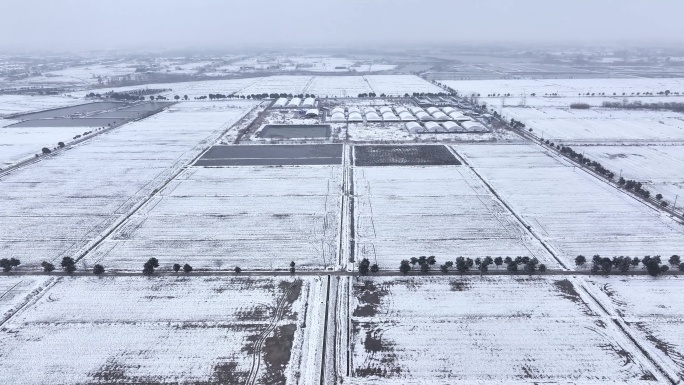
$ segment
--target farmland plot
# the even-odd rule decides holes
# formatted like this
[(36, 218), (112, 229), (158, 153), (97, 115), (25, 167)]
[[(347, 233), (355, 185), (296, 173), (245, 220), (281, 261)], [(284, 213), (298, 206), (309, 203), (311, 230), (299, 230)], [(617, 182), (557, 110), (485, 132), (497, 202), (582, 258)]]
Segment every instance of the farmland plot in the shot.
[[(62, 107), (79, 104), (83, 104), (83, 100), (70, 97), (58, 96), (40, 96), (18, 95), (0, 95), (0, 117), (2, 116), (20, 113), (30, 112)], [(9, 121), (0, 121), (0, 126), (5, 125), (5, 123), (14, 123)]]
[(281, 93), (296, 94), (305, 93), (304, 91), (311, 82), (313, 78), (312, 76), (273, 76), (269, 77), (260, 78), (257, 82), (239, 91), (239, 93), (244, 95), (268, 93)]
[(445, 92), (444, 90), (414, 75), (368, 75), (363, 77), (375, 93), (378, 95), (384, 94), (389, 95), (403, 96), (407, 93), (410, 95), (415, 92), (422, 93), (436, 93)]
[(73, 256), (142, 200), (147, 198), (159, 185), (192, 160), (205, 147), (217, 139), (222, 132), (254, 106), (252, 102), (235, 102), (217, 107), (210, 103), (193, 103), (179, 105), (147, 119), (126, 125), (4, 176), (0, 180), (0, 254), (21, 259), (23, 268), (36, 267), (42, 260), (55, 261), (64, 256)]
[(530, 278), (490, 277), (422, 277), (418, 278), (368, 278), (354, 284), (350, 310), (351, 315), (351, 384), (380, 383), (481, 384), (540, 383), (550, 382), (586, 384), (609, 383), (637, 384), (655, 382), (659, 374), (628, 340), (611, 323), (609, 318), (598, 315), (575, 289), (574, 281), (559, 277)]
[[(76, 96), (83, 97), (91, 92), (98, 93), (104, 93), (112, 91), (117, 92), (121, 92), (150, 89), (171, 89), (158, 94), (171, 99), (176, 95), (182, 96), (187, 95), (191, 101), (194, 97), (207, 96), (211, 93), (214, 94), (220, 93), (226, 95), (237, 92), (259, 81), (262, 78), (242, 78), (238, 79), (210, 80), (187, 82), (147, 84), (142, 85), (104, 88), (93, 89), (85, 91), (72, 93)], [(222, 104), (219, 101), (215, 104)]]
[(684, 319), (684, 307), (681, 300), (681, 278), (674, 276), (667, 276), (656, 279), (644, 276), (632, 276), (622, 279), (615, 277), (597, 277), (587, 280), (592, 284), (594, 293), (602, 293), (603, 302), (607, 304), (608, 311), (613, 315), (621, 317), (639, 337), (641, 344), (647, 348), (651, 356), (667, 367), (681, 379), (684, 379), (684, 337), (681, 330)]
[(366, 258), (386, 269), (397, 269), (401, 260), (424, 255), (436, 255), (439, 265), (460, 256), (472, 257), (523, 256), (535, 257), (550, 267), (557, 266), (550, 254), (522, 226), (490, 192), (471, 170), (466, 167), (448, 166), (408, 167), (387, 166), (383, 167), (355, 167), (354, 172), (355, 183), (356, 247), (356, 260)]
[(120, 277), (92, 278), (63, 278), (32, 306), (24, 309), (8, 321), (0, 332), (0, 354), (3, 358), (3, 381), (12, 384), (56, 384), (113, 383), (176, 384), (181, 383), (222, 384), (275, 384), (294, 383), (296, 378), (315, 379), (320, 371), (316, 351), (322, 337), (320, 297), (324, 295), (320, 279), (264, 278), (168, 277), (164, 278)]
[(676, 196), (684, 197), (684, 146), (676, 146), (582, 146), (575, 149), (586, 154), (590, 159), (595, 160), (602, 164), (607, 168), (616, 172), (622, 169), (622, 176), (626, 179), (631, 179), (646, 183), (646, 188), (652, 190), (653, 194), (660, 193), (672, 204)]
[(372, 92), (368, 84), (363, 77), (359, 76), (315, 76), (304, 92), (320, 96), (324, 96), (355, 97), (359, 94)]
[(18, 161), (41, 153), (41, 149), (44, 147), (52, 148), (57, 146), (58, 142), (62, 142), (66, 143), (72, 140), (74, 136), (80, 135), (84, 132), (92, 130), (92, 128), (84, 127), (5, 127), (0, 129), (0, 169), (5, 165), (12, 164)]
[(660, 111), (620, 110), (603, 109), (589, 110), (580, 110), (549, 108), (506, 108), (505, 114), (526, 124), (526, 127), (533, 129), (535, 134), (550, 140), (566, 143), (591, 143), (598, 142), (610, 144), (616, 142), (638, 143), (652, 141), (684, 141), (684, 115), (676, 112)]
[(138, 271), (148, 258), (157, 257), (167, 271), (173, 263), (188, 263), (197, 270), (232, 270), (236, 265), (245, 270), (286, 270), (292, 260), (301, 268), (319, 268), (336, 265), (338, 256), (341, 166), (263, 167), (244, 166), (220, 168), (192, 168), (173, 181), (97, 249), (88, 259), (89, 263), (99, 262), (112, 269)]
[(27, 304), (31, 297), (41, 292), (54, 281), (54, 279), (43, 277), (33, 276), (25, 276), (19, 277), (5, 276), (0, 278), (0, 324), (2, 324), (12, 315), (18, 310)]
[(684, 247), (684, 231), (680, 225), (668, 217), (601, 181), (537, 146), (522, 145), (455, 145), (458, 150), (484, 179), (490, 183), (497, 193), (533, 230), (538, 236), (547, 241), (558, 256), (565, 259), (567, 266), (573, 266), (575, 255), (621, 256), (672, 255)]

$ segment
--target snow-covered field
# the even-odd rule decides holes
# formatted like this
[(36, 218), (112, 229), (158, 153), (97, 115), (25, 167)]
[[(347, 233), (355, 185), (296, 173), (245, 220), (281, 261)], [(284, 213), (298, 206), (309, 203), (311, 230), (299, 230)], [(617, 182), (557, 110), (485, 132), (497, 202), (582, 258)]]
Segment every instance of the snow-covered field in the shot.
[(337, 265), (339, 229), (341, 166), (259, 167), (192, 168), (180, 175), (123, 225), (119, 230), (88, 257), (88, 264), (101, 263), (111, 269), (139, 271), (148, 258), (157, 257), (168, 271), (174, 263), (188, 263), (199, 270), (232, 270), (236, 265), (245, 270), (287, 270), (291, 261), (295, 261), (300, 268), (320, 268)]
[[(84, 101), (75, 97), (59, 96), (42, 96), (20, 95), (0, 95), (0, 117), (13, 114), (38, 111), (43, 110), (69, 106), (84, 103)], [(13, 123), (16, 121), (4, 120), (0, 120), (0, 127)]]
[(407, 93), (410, 95), (415, 92), (422, 93), (437, 93), (444, 92), (444, 90), (414, 75), (368, 75), (363, 77), (368, 83), (374, 92), (378, 95), (385, 94), (387, 95), (402, 96)]
[(319, 96), (324, 96), (353, 97), (357, 97), (359, 94), (373, 92), (365, 78), (360, 76), (316, 76), (308, 85), (304, 92)]
[(472, 171), (464, 166), (443, 166), (403, 167), (358, 167), (354, 168), (355, 190), (356, 260), (366, 258), (386, 269), (397, 269), (401, 260), (424, 255), (436, 255), (439, 264), (455, 260), (458, 256), (471, 257), (524, 256), (535, 257), (550, 267), (559, 267), (553, 258), (542, 246), (491, 193)]
[(684, 114), (676, 112), (662, 111), (599, 109), (584, 110), (553, 108), (506, 108), (502, 111), (508, 119), (513, 118), (526, 124), (526, 128), (532, 128), (535, 135), (551, 140), (572, 143), (591, 143), (598, 142), (610, 144), (616, 142), (636, 143), (654, 141), (666, 142), (677, 141), (684, 141)]
[(313, 382), (320, 373), (316, 350), (322, 335), (321, 309), (318, 298), (323, 295), (320, 278), (305, 279), (185, 277), (153, 278), (92, 277), (63, 278), (32, 306), (23, 309), (6, 323), (0, 336), (0, 354), (3, 358), (3, 383), (11, 384), (152, 383), (198, 383), (207, 384), (246, 383), (248, 378), (255, 378), (258, 384), (295, 382), (297, 377)]
[(684, 380), (684, 335), (681, 329), (684, 318), (684, 305), (681, 300), (681, 277), (667, 276), (656, 279), (645, 276), (629, 276), (621, 279), (616, 277), (593, 277), (588, 280), (594, 293), (604, 304), (610, 314), (621, 317), (630, 327), (648, 351), (650, 355), (666, 366), (674, 376)]
[(64, 256), (72, 256), (120, 218), (168, 178), (194, 158), (204, 148), (216, 140), (223, 131), (254, 107), (255, 103), (245, 101), (216, 103), (182, 103), (142, 121), (128, 124), (57, 154), (43, 158), (37, 163), (12, 172), (0, 179), (0, 254), (21, 259), (22, 267), (35, 269), (43, 260), (55, 261)]
[(41, 292), (54, 281), (54, 279), (36, 276), (20, 276), (14, 277), (10, 276), (0, 277), (0, 324), (2, 324), (19, 309), (27, 305), (33, 296)]
[(653, 195), (660, 192), (666, 200), (673, 204), (676, 196), (684, 199), (684, 146), (678, 145), (646, 146), (577, 146), (576, 150), (582, 152), (591, 159), (599, 162), (609, 169), (617, 173), (621, 171), (624, 178), (636, 180), (646, 184), (646, 188), (652, 190)]
[(661, 377), (655, 368), (607, 317), (600, 316), (577, 291), (572, 279), (568, 280), (563, 277), (525, 278), (512, 279), (508, 277), (415, 277), (411, 278), (368, 278), (355, 282), (349, 311), (352, 315), (351, 356), (350, 368), (353, 377), (344, 383), (361, 384), (385, 384), (408, 383), (453, 384), (567, 383), (588, 384), (607, 382), (638, 384)]
[(546, 241), (559, 257), (565, 260), (568, 267), (573, 266), (576, 255), (626, 256), (665, 255), (677, 254), (684, 246), (684, 228), (674, 220), (622, 192), (535, 145), (528, 144), (476, 145), (463, 144), (453, 146), (495, 190), (500, 197), (530, 226), (537, 235)]
[(98, 93), (104, 93), (112, 91), (116, 92), (120, 92), (149, 89), (169, 89), (172, 91), (165, 91), (158, 94), (171, 99), (176, 95), (182, 97), (186, 95), (191, 99), (202, 96), (208, 96), (209, 93), (216, 94), (218, 93), (226, 95), (237, 92), (259, 81), (262, 78), (244, 78), (240, 79), (212, 80), (188, 82), (148, 84), (133, 86), (102, 88), (90, 89), (86, 91), (73, 92), (71, 95), (77, 97), (84, 97), (91, 92)]
[(51, 149), (57, 146), (58, 142), (62, 142), (66, 143), (73, 140), (73, 137), (92, 130), (92, 128), (86, 127), (5, 127), (0, 129), (0, 168), (36, 154), (40, 154), (43, 147), (47, 147)]
[[(479, 93), (483, 97), (489, 94), (510, 94), (514, 97), (518, 97), (523, 94), (530, 95), (534, 92), (538, 98), (546, 94), (557, 94), (561, 96), (577, 96), (581, 94), (592, 93), (596, 94), (600, 93), (612, 97), (614, 92), (616, 97), (631, 96), (637, 93), (651, 92), (655, 94), (668, 90), (672, 93), (677, 92), (684, 96), (684, 78), (610, 78), (608, 79), (507, 79), (485, 80), (442, 80), (438, 82), (448, 86), (463, 94)], [(662, 101), (667, 101), (667, 97), (663, 97)]]

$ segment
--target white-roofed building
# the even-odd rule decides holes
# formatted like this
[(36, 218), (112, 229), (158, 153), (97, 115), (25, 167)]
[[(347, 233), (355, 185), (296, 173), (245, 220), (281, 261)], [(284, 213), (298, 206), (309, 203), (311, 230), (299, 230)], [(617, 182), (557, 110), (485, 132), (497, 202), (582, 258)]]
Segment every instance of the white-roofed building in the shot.
[(383, 121), (399, 121), (399, 118), (391, 111), (387, 111), (382, 114)]
[(299, 107), (301, 103), (301, 99), (299, 98), (293, 98), (287, 105), (287, 107)]
[(449, 132), (457, 132), (462, 131), (462, 129), (459, 125), (452, 121), (447, 121), (440, 124)]
[(350, 114), (354, 112), (359, 113), (361, 113), (361, 110), (357, 107), (349, 107), (348, 109), (348, 113), (350, 113)]
[(463, 128), (465, 132), (487, 132), (490, 131), (479, 123), (472, 121), (466, 121), (461, 123), (460, 123)]
[(406, 129), (410, 132), (415, 134), (417, 133), (421, 133), (425, 132), (425, 128), (420, 125), (419, 123), (415, 122), (408, 122), (410, 123), (406, 123)]
[(274, 102), (273, 107), (284, 107), (287, 105), (288, 99), (283, 97), (282, 97), (278, 99), (277, 99), (275, 103)]
[(436, 120), (443, 121), (447, 121), (451, 119), (447, 116), (447, 115), (440, 111), (437, 111), (432, 114), (432, 115)]
[(427, 112), (432, 115), (437, 112), (440, 111), (438, 108), (433, 106), (434, 107), (430, 107), (426, 109)]
[(317, 109), (308, 109), (305, 114), (305, 117), (310, 118), (314, 118), (319, 116), (319, 110)]
[(350, 112), (348, 116), (348, 121), (351, 122), (363, 122), (363, 118), (360, 112)]
[(315, 99), (313, 98), (307, 98), (302, 102), (301, 107), (307, 108), (308, 107), (314, 107), (315, 105)]
[(445, 130), (442, 126), (435, 122), (426, 122), (424, 125), (427, 132), (445, 132)]
[(420, 111), (415, 114), (415, 115), (418, 120), (423, 121), (428, 121), (433, 120), (435, 119), (424, 111)]
[(380, 114), (384, 115), (384, 114), (388, 112), (393, 113), (392, 108), (391, 108), (387, 106), (382, 106), (384, 107), (380, 107), (379, 110)]
[(424, 112), (423, 108), (422, 108), (418, 106), (413, 106), (415, 107), (410, 107), (410, 112), (414, 114), (414, 115), (418, 113), (419, 112)]
[(406, 107), (400, 106), (395, 108), (395, 113), (397, 114), (401, 114), (403, 112), (408, 112), (408, 109)]
[(345, 112), (344, 108), (342, 107), (336, 107), (331, 111), (331, 115), (336, 113), (340, 113), (344, 114)]
[(331, 122), (346, 122), (346, 118), (344, 114), (345, 113), (341, 113), (337, 112), (332, 115), (330, 119)]
[(407, 111), (402, 111), (404, 112), (400, 112), (399, 115), (400, 120), (405, 121), (415, 121), (416, 119), (412, 114)]
[(468, 121), (472, 120), (470, 117), (466, 116), (462, 113), (459, 111), (455, 111), (451, 113), (450, 112), (449, 117), (452, 119), (459, 122), (464, 121)]
[(382, 121), (383, 119), (375, 112), (370, 112), (370, 111), (366, 113), (365, 116), (367, 122), (373, 122)]
[(448, 115), (449, 114), (457, 110), (454, 109), (456, 108), (450, 107), (443, 107), (442, 110), (444, 113)]

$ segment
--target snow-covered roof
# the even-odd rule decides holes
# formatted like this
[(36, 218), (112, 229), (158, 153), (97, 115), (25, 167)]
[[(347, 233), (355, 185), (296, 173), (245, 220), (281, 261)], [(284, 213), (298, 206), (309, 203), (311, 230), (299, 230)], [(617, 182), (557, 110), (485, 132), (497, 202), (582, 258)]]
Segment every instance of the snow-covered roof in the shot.
[(303, 107), (313, 107), (315, 104), (315, 99), (313, 98), (306, 98), (301, 105)]
[(308, 109), (305, 114), (307, 116), (319, 116), (319, 110), (317, 109)]
[(450, 120), (450, 119), (447, 115), (442, 112), (438, 110), (431, 115), (436, 119), (442, 121)]
[(476, 122), (470, 121), (465, 121), (461, 123), (461, 125), (465, 131), (472, 132), (477, 132), (488, 131), (485, 127), (480, 124)]
[(382, 114), (382, 117), (384, 121), (397, 121), (400, 119), (391, 111), (387, 111)]
[(425, 125), (425, 129), (429, 132), (444, 132), (445, 130), (442, 126), (437, 123), (433, 122), (426, 122)]
[(442, 108), (442, 110), (445, 114), (449, 114), (455, 111), (457, 111), (452, 107), (446, 107)]
[(416, 106), (412, 107), (410, 107), (410, 109), (411, 113), (416, 114), (421, 111), (424, 112), (423, 108)]
[(348, 111), (351, 114), (353, 112), (361, 113), (361, 110), (357, 107), (350, 107), (349, 106)]
[(404, 121), (415, 121), (416, 119), (414, 116), (407, 111), (402, 111), (404, 112), (400, 112), (399, 115), (400, 119)]
[(377, 110), (376, 112), (375, 108), (370, 107), (366, 107), (363, 109), (364, 113), (365, 114), (372, 113), (376, 113), (377, 115)]
[(405, 107), (401, 106), (400, 107), (396, 107), (395, 110), (395, 111), (397, 114), (401, 114), (402, 112), (406, 112), (409, 110)]
[(408, 122), (410, 123), (406, 123), (406, 129), (413, 133), (416, 133), (425, 132), (425, 130), (419, 123), (413, 122)]
[(384, 114), (383, 115), (387, 112), (393, 113), (391, 112), (393, 112), (391, 108), (387, 106), (384, 106), (379, 108), (380, 114)]
[(300, 106), (301, 102), (301, 99), (299, 98), (294, 98), (286, 105), (289, 107), (296, 107)]
[(351, 112), (348, 117), (348, 121), (353, 122), (362, 122), (363, 120), (363, 119), (362, 115), (358, 112)]
[(441, 110), (439, 110), (439, 109), (433, 106), (434, 107), (430, 107), (426, 109), (427, 112), (432, 115), (433, 114)]
[(456, 132), (461, 131), (461, 127), (457, 124), (451, 121), (447, 121), (440, 124), (448, 131), (451, 132)]
[(415, 114), (416, 118), (422, 121), (433, 120), (433, 117), (428, 114), (424, 111), (420, 111)]
[(367, 112), (365, 116), (367, 121), (382, 121), (382, 118), (375, 112)]
[(283, 97), (282, 97), (278, 99), (277, 99), (273, 106), (276, 107), (284, 107), (286, 104), (287, 106), (288, 99)]
[(340, 113), (344, 114), (344, 108), (340, 107), (336, 107), (331, 111), (331, 115), (336, 113)]
[(449, 114), (449, 115), (453, 120), (460, 121), (466, 121), (473, 120), (469, 117), (464, 115), (459, 111), (455, 111)]
[(333, 114), (330, 119), (331, 122), (345, 122), (346, 120), (345, 115), (342, 113), (336, 112), (338, 113)]

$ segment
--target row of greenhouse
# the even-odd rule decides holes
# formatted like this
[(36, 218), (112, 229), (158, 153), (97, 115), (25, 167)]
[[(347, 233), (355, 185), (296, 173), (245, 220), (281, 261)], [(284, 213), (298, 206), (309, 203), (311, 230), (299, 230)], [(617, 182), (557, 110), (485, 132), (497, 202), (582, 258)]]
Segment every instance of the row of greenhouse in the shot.
[(277, 108), (295, 107), (308, 108), (313, 108), (316, 104), (316, 98), (306, 98), (303, 100), (300, 98), (294, 97), (296, 98), (289, 99), (285, 97), (281, 97), (275, 101), (272, 107)]
[(424, 123), (412, 122), (406, 123), (406, 129), (413, 134), (428, 133), (471, 133), (488, 132), (489, 130), (478, 122), (472, 121), (464, 121), (460, 122), (448, 121), (438, 123), (434, 121), (429, 121)]
[(332, 122), (363, 122), (365, 117), (366, 122), (411, 121), (419, 121), (423, 122), (432, 121), (453, 121), (460, 122), (471, 121), (472, 119), (461, 112), (452, 107), (446, 107), (440, 108), (434, 107), (430, 107), (426, 110), (419, 106), (409, 107), (397, 106), (393, 107), (387, 106), (383, 106), (376, 109), (375, 107), (364, 107), (363, 109), (356, 107), (350, 107), (346, 109), (342, 107), (337, 107), (332, 110), (329, 121)]

